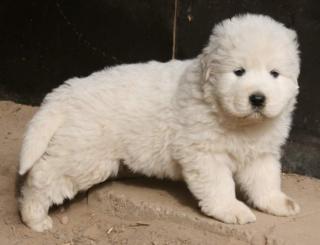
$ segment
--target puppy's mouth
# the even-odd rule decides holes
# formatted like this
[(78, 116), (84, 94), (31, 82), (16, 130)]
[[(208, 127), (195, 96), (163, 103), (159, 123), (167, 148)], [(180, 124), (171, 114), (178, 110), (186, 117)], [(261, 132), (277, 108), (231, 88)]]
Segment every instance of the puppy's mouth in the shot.
[(242, 117), (243, 120), (256, 121), (260, 121), (265, 119), (268, 117), (259, 109), (254, 109), (253, 111), (246, 115)]

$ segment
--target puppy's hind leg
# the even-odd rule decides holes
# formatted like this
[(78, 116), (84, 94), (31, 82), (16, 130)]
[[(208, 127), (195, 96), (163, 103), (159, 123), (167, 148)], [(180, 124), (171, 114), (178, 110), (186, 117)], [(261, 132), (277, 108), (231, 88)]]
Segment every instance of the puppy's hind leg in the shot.
[(52, 221), (48, 214), (48, 210), (52, 204), (62, 204), (65, 199), (71, 199), (76, 195), (78, 191), (83, 191), (98, 183), (105, 181), (109, 176), (117, 174), (119, 166), (119, 161), (98, 160), (93, 162), (78, 162), (79, 169), (71, 168), (58, 167), (55, 162), (46, 161), (42, 159), (38, 163), (34, 165), (30, 172), (24, 185), (21, 190), (20, 207), (21, 216), (24, 223), (34, 230), (40, 232), (47, 230), (52, 228)]
[(20, 207), (20, 211), (23, 222), (27, 225), (32, 229), (36, 231), (41, 232), (52, 228), (52, 221), (48, 214), (49, 207), (50, 207), (52, 202), (46, 195), (46, 188), (40, 189), (29, 184), (25, 184), (22, 188), (21, 192), (22, 196), (19, 200)]
[(35, 231), (41, 232), (52, 228), (52, 221), (48, 214), (49, 207), (53, 204), (61, 204), (65, 198), (72, 198), (76, 193), (72, 181), (50, 168), (54, 163), (41, 159), (33, 167), (30, 171), (24, 184), (21, 189), (21, 196), (19, 199), (19, 205), (22, 221)]

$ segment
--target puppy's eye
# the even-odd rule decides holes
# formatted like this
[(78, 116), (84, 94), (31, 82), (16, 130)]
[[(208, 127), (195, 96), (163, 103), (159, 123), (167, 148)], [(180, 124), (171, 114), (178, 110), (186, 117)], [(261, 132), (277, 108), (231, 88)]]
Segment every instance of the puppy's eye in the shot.
[(279, 72), (275, 71), (276, 70), (271, 70), (270, 73), (274, 78), (277, 78), (279, 76)]
[(245, 71), (245, 69), (244, 68), (241, 68), (234, 70), (234, 73), (235, 75), (240, 77), (240, 76), (244, 75)]

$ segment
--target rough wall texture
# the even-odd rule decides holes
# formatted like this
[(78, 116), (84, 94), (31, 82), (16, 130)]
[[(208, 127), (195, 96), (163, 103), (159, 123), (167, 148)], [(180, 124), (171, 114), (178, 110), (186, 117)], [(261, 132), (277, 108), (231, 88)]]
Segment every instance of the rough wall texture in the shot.
[(301, 46), (302, 68), (300, 79), (301, 90), (292, 133), (284, 152), (284, 170), (320, 177), (320, 100), (318, 94), (320, 90), (320, 84), (317, 77), (320, 63), (320, 2), (315, 0), (281, 0), (277, 1), (239, 0), (125, 0), (121, 1), (111, 0), (94, 0), (90, 1), (80, 0), (33, 0), (27, 1), (5, 0), (0, 2), (0, 99), (8, 99), (28, 104), (39, 104), (45, 94), (68, 78), (74, 76), (85, 76), (106, 66), (124, 63), (140, 62), (153, 59), (164, 61), (171, 59), (173, 50), (176, 58), (183, 59), (196, 56), (206, 43), (213, 25), (219, 21), (237, 14), (246, 12), (267, 14), (297, 30)]

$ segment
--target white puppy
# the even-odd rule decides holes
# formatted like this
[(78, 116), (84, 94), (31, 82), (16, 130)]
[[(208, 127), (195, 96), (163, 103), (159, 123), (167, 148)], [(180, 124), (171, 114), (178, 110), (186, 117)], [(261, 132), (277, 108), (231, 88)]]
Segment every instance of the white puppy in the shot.
[(267, 16), (248, 14), (227, 19), (214, 28), (208, 45), (196, 59), (163, 63), (153, 61), (143, 64), (123, 65), (105, 69), (85, 78), (72, 78), (48, 95), (30, 123), (23, 143), (19, 173), (22, 175), (29, 171), (20, 200), (20, 209), (23, 221), (34, 230), (41, 231), (52, 228), (52, 222), (47, 212), (51, 204), (61, 204), (65, 198), (72, 199), (77, 192), (85, 190), (111, 176), (116, 176), (121, 162), (133, 171), (160, 178), (184, 179), (192, 193), (199, 201), (199, 206), (204, 213), (226, 223), (245, 224), (256, 220), (255, 215), (244, 203), (236, 199), (235, 189), (236, 185), (244, 192), (249, 204), (260, 210), (275, 215), (286, 216), (299, 213), (299, 206), (281, 191), (280, 175), (281, 169), (279, 160), (282, 146), (287, 138), (298, 90), (299, 58), (296, 33)]

